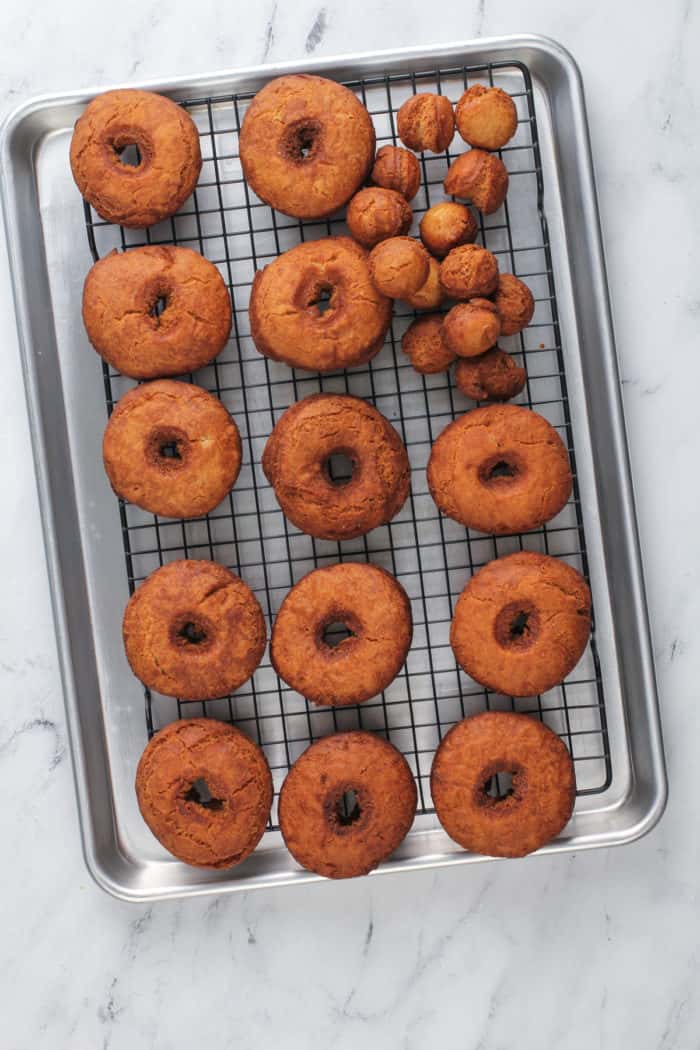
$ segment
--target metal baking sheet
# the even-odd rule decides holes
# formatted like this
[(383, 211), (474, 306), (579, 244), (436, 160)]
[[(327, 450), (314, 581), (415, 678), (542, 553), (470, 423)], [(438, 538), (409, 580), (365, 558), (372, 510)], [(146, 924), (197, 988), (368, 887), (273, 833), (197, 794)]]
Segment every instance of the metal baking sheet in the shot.
[[(132, 779), (148, 730), (179, 716), (176, 701), (147, 696), (128, 670), (120, 639), (121, 616), (131, 588), (162, 560), (185, 556), (215, 557), (241, 572), (263, 600), (269, 624), (287, 588), (309, 568), (343, 557), (373, 560), (396, 572), (412, 598), (416, 635), (407, 668), (381, 699), (340, 715), (314, 709), (278, 682), (266, 660), (252, 682), (229, 701), (207, 703), (204, 713), (232, 719), (264, 745), (278, 789), (288, 765), (317, 735), (358, 725), (383, 733), (405, 752), (419, 784), (420, 807), (414, 828), (399, 850), (376, 873), (484, 860), (464, 852), (443, 833), (431, 809), (428, 778), (433, 749), (450, 723), (485, 706), (530, 711), (560, 733), (574, 755), (579, 792), (572, 822), (543, 853), (628, 842), (649, 830), (664, 811), (666, 785), (654, 676), (582, 89), (575, 62), (556, 43), (535, 37), (516, 37), (245, 70), (143, 86), (185, 102), (202, 135), (205, 164), (195, 198), (173, 222), (149, 231), (149, 239), (190, 244), (217, 262), (232, 288), (237, 317), (236, 338), (214, 369), (195, 378), (220, 394), (243, 428), (248, 460), (229, 509), (215, 512), (208, 523), (168, 523), (117, 505), (102, 470), (100, 447), (108, 404), (130, 384), (102, 370), (79, 320), (82, 283), (92, 260), (81, 201), (69, 172), (68, 151), (72, 127), (93, 92), (34, 100), (9, 117), (2, 134), (2, 188), (24, 370), (86, 860), (95, 881), (122, 899), (143, 900), (295, 883), (317, 878), (299, 869), (283, 846), (274, 817), (255, 855), (231, 871), (205, 872), (180, 864), (162, 850), (143, 824), (135, 803)], [(481, 238), (502, 257), (502, 268), (530, 278), (538, 303), (534, 323), (521, 340), (503, 344), (526, 359), (530, 382), (521, 400), (549, 418), (575, 450), (577, 497), (544, 531), (502, 541), (469, 533), (438, 517), (426, 491), (424, 469), (430, 442), (451, 418), (471, 406), (444, 377), (416, 377), (397, 346), (411, 316), (398, 309), (391, 339), (370, 368), (322, 379), (264, 361), (254, 352), (245, 325), (247, 292), (254, 268), (301, 238), (342, 231), (342, 222), (305, 224), (302, 230), (252, 200), (241, 181), (234, 135), (249, 96), (273, 75), (308, 70), (350, 83), (369, 105), (381, 143), (394, 140), (394, 109), (414, 90), (440, 90), (457, 100), (467, 71), (470, 82), (492, 80), (515, 95), (521, 120), (518, 135), (504, 157), (512, 175), (506, 216), (490, 217)], [(284, 523), (259, 474), (259, 455), (272, 422), (291, 401), (317, 389), (350, 391), (373, 400), (407, 439), (413, 467), (413, 498), (393, 524), (357, 544), (315, 544)], [(475, 566), (520, 546), (550, 551), (589, 573), (595, 602), (595, 642), (563, 687), (534, 701), (490, 696), (456, 670), (447, 642), (451, 605)], [(423, 186), (414, 204), (417, 215), (437, 199), (447, 157), (423, 161)], [(90, 231), (95, 253), (143, 241), (143, 232), (124, 234), (91, 218)], [(201, 705), (182, 705), (184, 714), (202, 714)]]

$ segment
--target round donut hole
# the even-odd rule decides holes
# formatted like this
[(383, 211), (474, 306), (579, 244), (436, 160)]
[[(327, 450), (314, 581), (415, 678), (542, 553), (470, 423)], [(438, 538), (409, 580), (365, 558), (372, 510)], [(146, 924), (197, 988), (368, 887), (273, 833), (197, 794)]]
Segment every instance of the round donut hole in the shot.
[(187, 620), (180, 628), (177, 632), (177, 636), (184, 644), (196, 646), (202, 645), (208, 641), (208, 635), (206, 627), (202, 624), (194, 620)]
[(353, 479), (356, 467), (356, 460), (351, 454), (341, 451), (333, 453), (324, 460), (322, 467), (323, 472), (330, 483), (335, 487), (342, 487), (350, 483)]
[(283, 152), (293, 161), (300, 164), (310, 160), (315, 152), (321, 128), (319, 122), (311, 120), (304, 120), (289, 126), (281, 142)]
[(496, 454), (483, 463), (479, 469), (479, 477), (481, 482), (486, 485), (503, 484), (516, 480), (521, 475), (521, 466), (516, 457), (505, 454), (501, 455)]
[(217, 811), (222, 809), (224, 805), (224, 801), (213, 796), (207, 783), (203, 778), (199, 778), (191, 784), (184, 796), (185, 801), (194, 803), (208, 810)]
[(329, 308), (330, 308), (334, 289), (329, 285), (323, 285), (319, 290), (316, 297), (310, 305), (315, 305), (317, 308), (320, 315), (323, 316)]
[(158, 295), (149, 308), (148, 312), (151, 317), (158, 321), (168, 306), (169, 304), (169, 296), (165, 294)]
[(168, 470), (177, 469), (183, 465), (187, 455), (187, 440), (185, 435), (177, 429), (171, 428), (157, 428), (148, 438), (147, 457), (160, 468)]
[(510, 649), (528, 649), (539, 635), (539, 614), (534, 605), (525, 601), (516, 601), (508, 604), (501, 610), (496, 619), (494, 629), (496, 639), (501, 646)]
[(115, 145), (114, 149), (120, 163), (125, 166), (135, 168), (139, 167), (142, 162), (142, 157), (137, 143), (127, 143), (120, 146)]
[(181, 460), (182, 458), (180, 442), (174, 441), (167, 441), (161, 444), (158, 451), (161, 458)]
[(362, 812), (357, 794), (354, 789), (350, 788), (341, 795), (336, 802), (335, 807), (335, 814), (338, 824), (343, 827), (347, 827), (355, 823), (360, 817)]
[(323, 644), (329, 648), (334, 649), (350, 638), (355, 637), (354, 633), (347, 624), (339, 620), (327, 624), (324, 628), (321, 637)]
[(515, 793), (515, 779), (517, 776), (517, 771), (513, 770), (502, 770), (493, 774), (486, 779), (482, 789), (485, 795), (495, 803), (499, 803), (504, 801)]

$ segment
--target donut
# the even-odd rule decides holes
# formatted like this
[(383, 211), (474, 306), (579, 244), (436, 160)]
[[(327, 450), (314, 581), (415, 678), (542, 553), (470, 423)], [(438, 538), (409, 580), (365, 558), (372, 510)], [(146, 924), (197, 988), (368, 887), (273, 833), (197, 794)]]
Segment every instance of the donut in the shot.
[(444, 201), (430, 207), (419, 223), (421, 239), (428, 251), (438, 258), (444, 258), (453, 248), (475, 241), (478, 231), (478, 225), (471, 210), (465, 205), (456, 202)]
[[(431, 792), (437, 816), (447, 834), (467, 851), (494, 857), (522, 857), (540, 848), (558, 835), (569, 821), (573, 810), (576, 789), (573, 763), (564, 743), (543, 724), (521, 713), (487, 711), (465, 719), (448, 731), (437, 750), (431, 769)], [(497, 774), (511, 774), (513, 790), (502, 797), (493, 797), (488, 790)]]
[(382, 241), (370, 253), (369, 262), (372, 281), (380, 293), (391, 298), (406, 298), (418, 292), (428, 279), (430, 272), (430, 258), (421, 243), (413, 238), (402, 236)]
[(455, 354), (447, 347), (443, 338), (443, 317), (439, 314), (430, 314), (418, 318), (412, 323), (402, 337), (401, 346), (402, 350), (409, 358), (414, 369), (423, 374), (433, 374), (446, 371), (455, 358)]
[(506, 401), (520, 393), (524, 388), (526, 381), (526, 370), (518, 365), (512, 356), (497, 347), (493, 347), (480, 356), (460, 359), (455, 367), (455, 381), (458, 387), (465, 396), (476, 401)]
[(385, 145), (378, 150), (374, 162), (370, 176), (370, 180), (374, 185), (398, 191), (409, 202), (414, 199), (420, 187), (421, 178), (420, 165), (414, 154), (403, 148), (391, 145)]
[(259, 603), (248, 586), (225, 567), (209, 561), (184, 559), (169, 563), (154, 571), (136, 590), (128, 602), (123, 619), (123, 637), (127, 659), (134, 674), (150, 689), (183, 700), (201, 700), (226, 696), (241, 686), (253, 673), (262, 659), (266, 641), (265, 621)]
[(450, 633), (450, 641), (458, 663), (469, 676), (491, 690), (513, 696), (537, 696), (562, 682), (578, 662), (587, 644), (591, 627), (591, 596), (588, 586), (580, 573), (564, 562), (533, 551), (522, 551), (490, 561), (469, 580), (458, 599)]
[(396, 850), (410, 829), (416, 812), (417, 791), (409, 766), (399, 751), (382, 738), (363, 731), (336, 733), (316, 741), (295, 762), (284, 781), (279, 798), (279, 817), (280, 829), (288, 850), (302, 867), (328, 878), (347, 878), (367, 874)]
[(498, 266), (495, 256), (488, 250), (478, 245), (470, 243), (453, 248), (443, 260), (440, 267), (440, 280), (446, 294), (452, 298), (465, 300), (476, 297), (485, 297), (496, 290), (498, 279)]
[(511, 96), (499, 88), (476, 84), (466, 90), (457, 103), (455, 111), (455, 119), (460, 136), (470, 145), (488, 151), (501, 149), (512, 138), (517, 128), (517, 111)]
[(478, 357), (494, 346), (501, 332), (501, 319), (495, 304), (489, 300), (481, 298), (474, 298), (467, 302), (457, 304), (445, 316), (443, 334), (446, 345), (457, 355), (464, 358)]
[(138, 805), (144, 820), (156, 838), (173, 856), (192, 866), (218, 869), (231, 867), (240, 863), (253, 852), (264, 832), (270, 813), (273, 791), (270, 769), (261, 749), (233, 726), (207, 717), (175, 721), (155, 734), (148, 744), (138, 764), (135, 783)]
[(398, 191), (377, 187), (368, 187), (359, 191), (351, 200), (347, 209), (346, 219), (349, 230), (353, 238), (366, 248), (370, 249), (383, 240), (406, 234), (410, 228), (413, 218), (413, 213), (406, 199)]
[(442, 95), (431, 93), (419, 93), (406, 100), (401, 106), (397, 115), (397, 127), (399, 136), (404, 144), (417, 152), (425, 151), (440, 153), (447, 149), (454, 136), (455, 126), (454, 112), (449, 99)]
[(405, 301), (416, 310), (435, 310), (441, 306), (444, 301), (445, 295), (440, 280), (440, 265), (436, 259), (430, 256), (428, 277), (418, 291), (407, 297)]
[(503, 203), (507, 194), (509, 178), (504, 163), (496, 156), (479, 149), (472, 149), (458, 157), (450, 167), (444, 180), (444, 189), (448, 195), (470, 200), (482, 212), (488, 214), (495, 212)]
[[(370, 564), (340, 563), (311, 571), (290, 590), (283, 601), (272, 629), (270, 652), (271, 661), (279, 676), (293, 689), (315, 704), (333, 706), (359, 704), (381, 693), (396, 677), (405, 661), (412, 637), (412, 623), (410, 603), (404, 590), (395, 578), (381, 568)], [(342, 624), (349, 635), (334, 645), (334, 636), (325, 634), (333, 624)]]
[[(380, 412), (365, 401), (349, 395), (315, 394), (297, 402), (282, 414), (268, 440), (262, 458), (263, 470), (286, 517), (306, 534), (322, 539), (343, 540), (352, 539), (390, 521), (403, 506), (410, 490), (410, 467), (406, 450), (396, 431)], [(344, 455), (352, 463), (352, 476), (348, 482), (333, 482), (330, 472), (330, 459), (335, 455)]]
[(501, 317), (501, 333), (505, 336), (516, 334), (530, 324), (534, 313), (535, 303), (531, 291), (525, 283), (513, 275), (505, 273), (499, 275), (498, 282), (494, 295), (494, 304)]
[(484, 533), (505, 534), (524, 532), (538, 527), (559, 513), (571, 494), (572, 478), (566, 449), (555, 429), (542, 416), (527, 408), (511, 405), (490, 405), (475, 409), (458, 418), (444, 429), (432, 447), (427, 470), (427, 480), (432, 497), (442, 513), (468, 527)]
[(135, 387), (120, 399), (109, 420), (103, 437), (103, 462), (112, 488), (118, 496), (154, 514), (169, 518), (192, 518), (204, 515), (220, 503), (236, 482), (241, 464), (241, 442), (237, 426), (222, 403), (217, 398), (198, 386), (173, 380), (159, 380)]
[[(93, 265), (86, 279), (83, 292), (82, 316), (90, 343), (111, 366), (123, 374), (139, 380), (191, 373), (211, 362), (222, 350), (230, 335), (232, 314), (229, 293), (218, 269), (194, 250), (170, 246), (144, 246), (124, 252), (113, 251)], [(163, 308), (157, 315), (155, 309), (159, 304)]]
[[(391, 321), (392, 302), (377, 290), (371, 278), (366, 251), (348, 237), (330, 237), (300, 244), (284, 253), (255, 275), (250, 298), (249, 311), (252, 338), (258, 350), (266, 356), (301, 369), (323, 372), (364, 364), (377, 354), (382, 346)], [(328, 297), (327, 308), (322, 312), (318, 305), (324, 297)]]
[(375, 147), (375, 135), (372, 121), (366, 109), (349, 89), (338, 83), (315, 75), (295, 74), (278, 77), (271, 81), (256, 94), (245, 115), (240, 132), (240, 158), (244, 176), (259, 198), (283, 214), (303, 219), (323, 218), (343, 207), (365, 180), (372, 166)]
[[(73, 177), (82, 195), (104, 220), (131, 228), (148, 227), (175, 214), (194, 190), (202, 165), (198, 130), (184, 109), (166, 97), (146, 91), (131, 89), (119, 89), (102, 93), (92, 100), (76, 123), (70, 146), (70, 161)], [(127, 146), (136, 146), (139, 163), (133, 165), (122, 162), (122, 155)]]

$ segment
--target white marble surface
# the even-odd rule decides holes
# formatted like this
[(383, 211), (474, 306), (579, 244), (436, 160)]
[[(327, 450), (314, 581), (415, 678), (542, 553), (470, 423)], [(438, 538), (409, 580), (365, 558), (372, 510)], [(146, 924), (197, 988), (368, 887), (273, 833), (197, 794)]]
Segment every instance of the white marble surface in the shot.
[(449, 1048), (495, 1050), (558, 1048), (661, 1050), (697, 1048), (700, 1030), (699, 796), (694, 769), (700, 721), (696, 684), (700, 667), (700, 501), (697, 496), (700, 285), (700, 66), (700, 7), (689, 0), (596, 4), (547, 0), (443, 0), (439, 5), (388, 0), (273, 2), (123, 0), (117, 7), (71, 0), (55, 5), (36, 0), (30, 5), (4, 5), (0, 20), (0, 100), (5, 109), (36, 93), (314, 55), (517, 32), (544, 32), (570, 47), (582, 67), (587, 93), (657, 662), (671, 789), (668, 810), (660, 826), (642, 842), (618, 850), (217, 899), (141, 907), (114, 902), (91, 884), (82, 862), (6, 266), (0, 257), (2, 476), (0, 627), (0, 818), (3, 883), (0, 907), (0, 981), (4, 990), (0, 1044), (10, 1050), (235, 1048)]

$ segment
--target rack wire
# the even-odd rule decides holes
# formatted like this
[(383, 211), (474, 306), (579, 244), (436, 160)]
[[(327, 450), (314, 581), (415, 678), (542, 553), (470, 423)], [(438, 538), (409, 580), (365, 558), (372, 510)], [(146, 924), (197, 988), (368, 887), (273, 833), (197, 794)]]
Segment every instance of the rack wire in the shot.
[[(361, 368), (325, 375), (296, 371), (260, 356), (252, 343), (246, 310), (254, 271), (300, 241), (347, 232), (342, 215), (320, 222), (302, 222), (281, 216), (257, 199), (243, 179), (238, 152), (238, 132), (253, 91), (183, 101), (200, 132), (204, 168), (194, 195), (174, 218), (144, 231), (126, 230), (104, 222), (85, 204), (88, 241), (95, 261), (114, 248), (125, 250), (145, 244), (176, 244), (194, 248), (218, 266), (233, 297), (233, 336), (216, 362), (189, 378), (219, 396), (241, 429), (245, 461), (231, 496), (205, 518), (184, 521), (162, 520), (122, 501), (118, 503), (130, 592), (159, 565), (182, 557), (207, 558), (227, 565), (249, 584), (261, 602), (269, 627), (288, 589), (312, 568), (340, 561), (370, 561), (391, 571), (411, 597), (415, 637), (404, 669), (383, 694), (359, 706), (339, 709), (314, 707), (279, 680), (266, 656), (252, 679), (228, 699), (186, 703), (144, 691), (148, 734), (176, 718), (205, 715), (230, 721), (261, 743), (272, 769), (276, 795), (269, 828), (276, 829), (276, 797), (289, 766), (311, 742), (333, 731), (361, 728), (380, 733), (402, 751), (414, 771), (419, 791), (419, 813), (433, 813), (428, 778), (434, 750), (447, 729), (466, 715), (485, 709), (516, 710), (541, 718), (564, 739), (574, 759), (579, 796), (603, 793), (613, 778), (595, 631), (581, 661), (564, 684), (537, 698), (510, 698), (488, 692), (456, 667), (448, 638), (455, 603), (470, 575), (493, 558), (524, 549), (553, 554), (589, 575), (549, 241), (533, 93), (529, 70), (519, 62), (505, 61), (483, 65), (371, 76), (346, 82), (372, 113), (379, 145), (398, 144), (395, 116), (402, 102), (416, 91), (438, 91), (455, 102), (470, 83), (497, 84), (512, 95), (518, 111), (518, 132), (500, 154), (510, 172), (507, 203), (494, 215), (480, 218), (480, 241), (497, 256), (501, 270), (514, 273), (530, 285), (537, 303), (533, 322), (523, 333), (500, 342), (527, 367), (527, 385), (517, 401), (541, 413), (555, 426), (569, 450), (574, 478), (572, 499), (555, 519), (531, 533), (494, 537), (472, 532), (439, 515), (426, 487), (425, 468), (432, 443), (449, 421), (474, 406), (454, 387), (450, 374), (423, 376), (415, 372), (400, 348), (401, 336), (416, 313), (398, 302), (385, 347), (375, 359)], [(390, 523), (356, 540), (339, 543), (306, 537), (285, 519), (261, 470), (261, 453), (276, 420), (291, 403), (315, 392), (346, 392), (369, 400), (393, 423), (405, 442), (412, 465), (412, 493), (400, 514)], [(441, 184), (450, 163), (465, 146), (457, 136), (446, 153), (419, 156), (423, 181), (414, 205), (414, 229), (427, 208), (445, 197)], [(104, 365), (104, 387), (108, 412), (133, 383)]]

